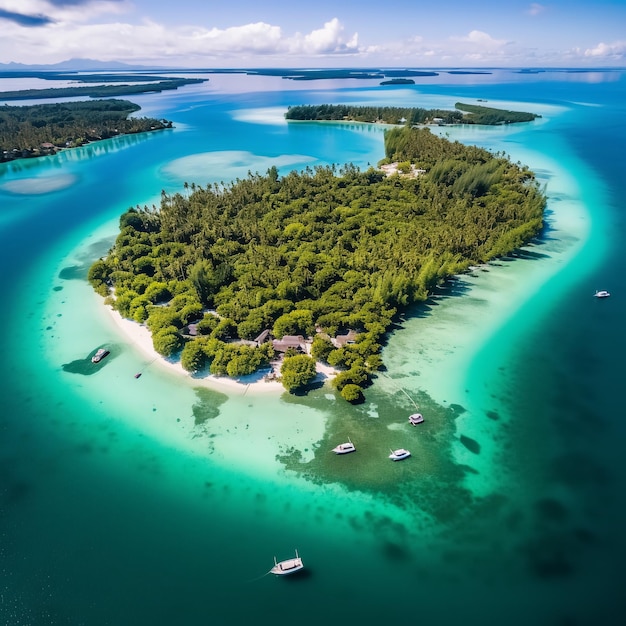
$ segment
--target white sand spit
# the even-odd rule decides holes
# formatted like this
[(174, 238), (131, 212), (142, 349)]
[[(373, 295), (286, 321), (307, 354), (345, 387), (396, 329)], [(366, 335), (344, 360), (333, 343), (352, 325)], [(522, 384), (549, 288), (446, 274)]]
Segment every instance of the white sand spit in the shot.
[[(145, 354), (151, 362), (155, 362), (177, 374), (192, 380), (194, 384), (202, 385), (216, 390), (236, 394), (281, 393), (286, 390), (278, 380), (266, 380), (264, 375), (259, 373), (237, 379), (215, 376), (210, 374), (202, 375), (191, 374), (184, 369), (179, 361), (172, 361), (158, 354), (153, 346), (151, 334), (147, 327), (125, 318), (111, 307), (107, 306), (115, 325), (126, 338), (128, 342)], [(317, 381), (326, 381), (336, 375), (336, 371), (331, 367), (318, 362), (316, 366), (318, 372)]]

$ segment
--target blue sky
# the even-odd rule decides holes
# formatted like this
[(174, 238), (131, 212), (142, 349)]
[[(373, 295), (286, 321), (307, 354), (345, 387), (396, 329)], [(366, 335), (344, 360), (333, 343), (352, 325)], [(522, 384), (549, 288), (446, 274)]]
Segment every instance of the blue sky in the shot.
[(0, 63), (54, 63), (75, 57), (173, 67), (626, 67), (626, 0), (547, 0), (540, 2), (509, 0), (315, 0), (311, 1), (261, 0), (0, 0)]

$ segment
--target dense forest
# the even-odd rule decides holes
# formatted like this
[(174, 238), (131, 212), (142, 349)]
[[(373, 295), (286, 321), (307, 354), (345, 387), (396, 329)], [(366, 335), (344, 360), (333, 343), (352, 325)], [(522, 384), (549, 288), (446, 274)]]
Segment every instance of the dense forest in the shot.
[[(162, 78), (155, 82), (156, 77), (144, 76), (116, 77), (106, 76), (97, 76), (92, 80), (79, 80), (75, 76), (67, 77), (78, 82), (94, 82), (99, 79), (99, 82), (121, 82), (119, 78), (125, 78), (125, 82), (129, 81), (143, 83), (141, 84), (110, 84), (100, 85), (21, 90), (0, 92), (0, 101), (55, 98), (79, 97), (102, 98), (109, 98), (144, 93), (151, 93), (177, 89), (183, 85), (205, 82), (207, 79), (189, 78)], [(57, 79), (62, 78), (57, 75)]]
[(294, 106), (289, 107), (285, 116), (287, 120), (335, 121), (344, 120), (374, 123), (399, 124), (413, 125), (434, 123), (441, 124), (481, 124), (492, 125), (531, 121), (540, 116), (535, 114), (502, 110), (476, 105), (456, 103), (456, 110), (430, 109), (403, 107), (358, 106), (348, 105), (331, 105), (327, 104)]
[(117, 135), (153, 131), (171, 127), (171, 122), (161, 119), (134, 117), (127, 117), (141, 108), (128, 101), (110, 99), (82, 102), (72, 102), (26, 106), (0, 106), (0, 161), (54, 154), (58, 149), (79, 146), (89, 142), (109, 138)]
[(351, 105), (339, 105), (321, 104), (319, 105), (308, 105), (290, 106), (285, 114), (286, 120), (317, 121), (342, 121), (346, 120), (372, 123), (403, 124), (411, 125), (432, 123), (433, 119), (439, 118), (444, 124), (457, 124), (463, 122), (463, 114), (459, 111), (450, 110), (428, 109), (413, 107), (359, 106)]
[[(435, 287), (454, 274), (514, 250), (531, 240), (541, 229), (545, 198), (530, 171), (499, 154), (439, 138), (427, 129), (400, 127), (386, 131), (386, 159), (413, 163), (424, 172), (417, 176), (387, 175), (379, 169), (360, 170), (351, 164), (294, 171), (280, 177), (276, 168), (226, 184), (207, 186), (186, 185), (183, 193), (162, 194), (160, 207), (131, 208), (120, 219), (120, 233), (110, 253), (90, 268), (89, 281), (123, 316), (148, 325), (157, 352), (169, 356), (181, 352), (181, 364), (191, 372), (209, 366), (212, 374), (236, 377), (251, 373), (274, 358), (273, 342), (253, 342), (267, 330), (278, 340), (286, 335), (312, 337), (311, 356), (341, 369), (333, 383), (345, 399), (357, 401), (381, 364), (380, 347), (396, 315), (409, 305), (426, 300)], [(311, 357), (288, 350), (282, 367), (283, 383), (289, 389), (305, 384), (314, 373)], [(332, 339), (351, 330), (356, 332), (355, 341), (339, 347)], [(190, 337), (188, 324), (194, 323), (197, 337)]]
[(415, 85), (415, 80), (408, 78), (391, 78), (391, 79), (383, 81), (379, 84), (382, 86), (395, 85)]
[(528, 122), (541, 117), (541, 115), (531, 113), (498, 109), (477, 105), (456, 102), (455, 107), (460, 110), (467, 113), (463, 118), (463, 123), (468, 123), (488, 125), (509, 124), (513, 123)]

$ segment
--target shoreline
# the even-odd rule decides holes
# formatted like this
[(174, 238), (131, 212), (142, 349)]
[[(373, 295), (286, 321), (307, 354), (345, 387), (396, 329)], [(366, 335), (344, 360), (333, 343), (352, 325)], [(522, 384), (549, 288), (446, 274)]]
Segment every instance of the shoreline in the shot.
[[(241, 392), (237, 395), (252, 394), (263, 394), (270, 393), (279, 394), (287, 391), (278, 380), (265, 381), (265, 373), (259, 372), (237, 379), (226, 377), (219, 377), (208, 373), (202, 374), (191, 374), (183, 368), (179, 360), (175, 361), (169, 360), (158, 353), (153, 347), (151, 334), (147, 327), (136, 322), (122, 317), (119, 312), (115, 310), (109, 305), (103, 305), (109, 317), (121, 336), (126, 338), (128, 344), (146, 356), (149, 360), (149, 364), (157, 363), (163, 368), (178, 376), (185, 378), (192, 384), (207, 387), (217, 391)], [(337, 374), (336, 370), (330, 366), (316, 362), (317, 376), (312, 383), (325, 383)]]

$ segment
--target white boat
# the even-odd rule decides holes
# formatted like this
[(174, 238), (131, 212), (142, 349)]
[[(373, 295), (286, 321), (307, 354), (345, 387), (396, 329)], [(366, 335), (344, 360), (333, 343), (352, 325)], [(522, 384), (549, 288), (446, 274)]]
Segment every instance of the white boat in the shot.
[(594, 297), (599, 298), (605, 298), (610, 297), (611, 293), (605, 290), (596, 290)]
[(405, 459), (411, 456), (411, 454), (408, 450), (404, 449), (399, 449), (395, 450), (391, 450), (391, 454), (389, 456), (390, 460), (397, 461)]
[(348, 437), (348, 443), (343, 443), (338, 445), (331, 450), (336, 454), (345, 454), (356, 451), (356, 449), (354, 445)]
[(105, 357), (109, 354), (109, 351), (103, 348), (100, 348), (91, 359), (92, 363), (97, 363), (99, 362)]
[(424, 420), (423, 416), (419, 413), (417, 413), (410, 415), (409, 418), (408, 417), (410, 424), (415, 426), (416, 425), (423, 422)]
[(295, 573), (303, 569), (304, 567), (302, 560), (299, 556), (297, 550), (295, 551), (296, 557), (278, 562), (274, 556), (274, 565), (269, 572), (278, 575), (287, 575)]

